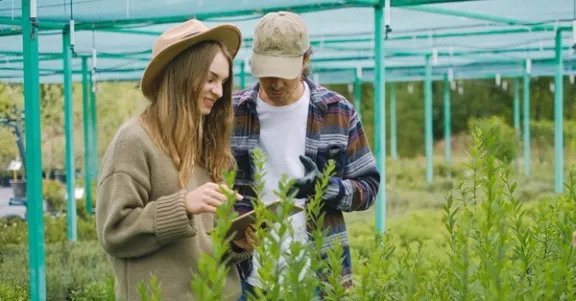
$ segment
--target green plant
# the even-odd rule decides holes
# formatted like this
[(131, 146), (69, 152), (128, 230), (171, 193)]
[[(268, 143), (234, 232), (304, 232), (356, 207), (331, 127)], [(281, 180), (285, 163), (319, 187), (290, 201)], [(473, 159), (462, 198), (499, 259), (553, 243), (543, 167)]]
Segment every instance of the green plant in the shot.
[[(105, 253), (95, 240), (71, 242), (65, 241), (47, 244), (45, 248), (45, 258), (47, 291), (46, 292), (47, 300), (65, 300), (71, 296), (79, 296), (88, 294), (87, 290), (95, 290), (99, 287), (92, 287), (112, 276), (112, 271)], [(29, 289), (28, 256), (28, 244), (3, 245), (0, 251), (0, 285), (9, 284), (14, 291), (22, 291), (28, 293)], [(12, 300), (3, 294), (0, 289), (0, 300)]]
[[(234, 211), (234, 202), (236, 199), (236, 193), (222, 188), (221, 190), (228, 199), (218, 208), (214, 217), (216, 225), (215, 229), (211, 234), (213, 241), (211, 254), (204, 254), (198, 264), (198, 273), (194, 275), (191, 285), (194, 292), (198, 300), (219, 300), (223, 298), (226, 276), (229, 270), (236, 267), (229, 264), (230, 258), (226, 256), (231, 247), (231, 238), (227, 236), (227, 232), (230, 230), (233, 219), (238, 215)], [(233, 187), (235, 175), (235, 171), (224, 173), (224, 184), (229, 187)]]
[(65, 185), (58, 181), (54, 180), (43, 180), (42, 182), (43, 196), (44, 200), (48, 203), (50, 211), (57, 212), (65, 212), (67, 208), (67, 202), (65, 196)]
[(71, 301), (116, 301), (114, 287), (114, 277), (109, 277), (104, 281), (100, 281), (92, 283), (84, 287), (79, 288), (71, 291), (68, 299)]
[(28, 291), (23, 287), (7, 281), (2, 281), (4, 282), (0, 282), (0, 296), (3, 300), (24, 301), (30, 299)]
[[(305, 265), (295, 256), (280, 253), (268, 231), (257, 231), (262, 242), (256, 251), (269, 257), (260, 272), (269, 290), (267, 296), (257, 291), (251, 300), (318, 300), (314, 290), (319, 287), (325, 292), (324, 300), (573, 300), (576, 265), (571, 240), (576, 224), (576, 168), (567, 175), (566, 194), (546, 196), (542, 193), (552, 192), (550, 177), (540, 173), (526, 179), (511, 172), (514, 166), (496, 156), (494, 150), (502, 139), (497, 135), (499, 124), (490, 122), (474, 129), (467, 163), (463, 166), (455, 164), (452, 188), (443, 187), (445, 181), (435, 185), (432, 193), (424, 182), (422, 168), (412, 161), (392, 163), (391, 173), (405, 176), (395, 185), (389, 185), (390, 209), (404, 209), (389, 215), (387, 231), (381, 236), (374, 231), (373, 210), (346, 215), (353, 260), (354, 289), (345, 292), (338, 279), (341, 250), (337, 241), (330, 250), (322, 250), (324, 222), (321, 198), (331, 167), (324, 171), (314, 197), (310, 200), (306, 214), (311, 223), (312, 244), (291, 244), (290, 254), (307, 254), (312, 260), (308, 270), (319, 272), (300, 275)], [(106, 256), (96, 241), (93, 216), (78, 219), (79, 242), (67, 243), (65, 218), (45, 217), (47, 286), (49, 298), (56, 300), (114, 300), (113, 293), (114, 286)], [(28, 300), (27, 242), (27, 224), (20, 221), (0, 221), (0, 296), (0, 300)], [(203, 258), (203, 270), (191, 285), (208, 300), (218, 300), (222, 265), (218, 261), (220, 250)], [(277, 216), (263, 209), (260, 198), (254, 201), (259, 223), (279, 222), (276, 234), (280, 234), (286, 211), (292, 206), (288, 192), (292, 182), (285, 177), (278, 185), (277, 196), (288, 201)], [(263, 155), (255, 152), (257, 171), (255, 189), (261, 192), (263, 185)], [(229, 220), (234, 217), (229, 208), (219, 211), (218, 226), (224, 234)], [(142, 287), (143, 299), (154, 300), (158, 288), (153, 281)], [(287, 256), (287, 267), (281, 268), (275, 264), (278, 254)], [(222, 234), (214, 242), (223, 250), (228, 247), (226, 238)], [(288, 226), (284, 228), (283, 237), (292, 235)], [(285, 273), (282, 282), (278, 276), (282, 268)], [(412, 178), (415, 183), (409, 184), (406, 178)], [(447, 190), (443, 203), (441, 195)]]
[(516, 133), (514, 129), (508, 125), (505, 121), (498, 117), (494, 116), (490, 118), (472, 119), (469, 122), (469, 127), (471, 135), (474, 136), (478, 127), (481, 131), (485, 141), (492, 140), (492, 141), (489, 145), (485, 145), (486, 151), (490, 152), (492, 157), (501, 161), (508, 161), (510, 162), (518, 156), (518, 146), (516, 140)]
[(576, 194), (576, 169), (571, 172), (567, 184), (568, 193), (534, 203), (523, 203), (516, 194), (517, 186), (511, 179), (510, 165), (505, 161), (498, 160), (493, 151), (499, 139), (492, 134), (498, 125), (494, 123), (489, 123), (486, 132), (479, 126), (474, 133), (468, 168), (473, 177), (461, 181), (446, 197), (444, 208), (444, 237), (439, 239), (447, 243), (436, 246), (446, 252), (445, 257), (423, 251), (429, 240), (417, 239), (409, 243), (400, 243), (398, 231), (387, 231), (379, 245), (372, 245), (367, 256), (357, 259), (361, 262), (356, 278), (357, 284), (351, 295), (351, 300), (419, 300), (423, 298), (437, 300), (573, 300), (575, 292), (573, 275), (576, 271), (575, 257), (571, 241), (576, 222), (575, 204)]
[[(306, 216), (310, 222), (313, 243), (305, 244), (296, 240), (291, 240), (287, 252), (283, 252), (281, 247), (286, 238), (294, 238), (295, 234), (291, 226), (289, 217), (294, 205), (293, 194), (289, 194), (293, 181), (284, 176), (278, 184), (278, 190), (274, 193), (283, 203), (274, 211), (265, 207), (262, 198), (265, 157), (257, 148), (253, 153), (256, 170), (254, 189), (257, 196), (253, 202), (256, 218), (254, 227), (256, 231), (256, 240), (260, 242), (256, 247), (255, 252), (260, 258), (261, 267), (257, 271), (266, 290), (265, 294), (261, 289), (256, 288), (255, 295), (249, 295), (248, 300), (315, 300), (320, 298), (320, 291), (325, 292), (325, 300), (342, 300), (346, 294), (339, 278), (343, 251), (338, 241), (330, 250), (322, 250), (324, 237), (323, 217), (321, 213), (323, 192), (328, 184), (328, 179), (335, 167), (334, 162), (330, 162), (316, 186), (315, 196), (309, 200), (306, 212)], [(204, 254), (198, 264), (198, 273), (194, 275), (191, 286), (198, 300), (221, 300), (223, 296), (226, 276), (231, 266), (226, 255), (230, 247), (230, 238), (226, 236), (237, 213), (232, 210), (236, 193), (224, 190), (228, 200), (215, 212), (216, 226), (211, 235), (213, 242), (212, 254)], [(138, 288), (142, 300), (160, 301), (160, 293), (155, 278), (152, 278), (147, 285), (141, 282)], [(225, 173), (225, 184), (232, 188), (234, 182), (235, 171)], [(319, 277), (327, 280), (321, 284)], [(285, 260), (283, 265), (280, 260)]]

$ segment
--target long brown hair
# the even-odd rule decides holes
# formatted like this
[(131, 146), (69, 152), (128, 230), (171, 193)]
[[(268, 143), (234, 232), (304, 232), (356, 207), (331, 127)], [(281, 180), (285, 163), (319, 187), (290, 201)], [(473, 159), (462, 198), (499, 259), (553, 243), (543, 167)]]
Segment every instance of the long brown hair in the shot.
[[(221, 181), (223, 171), (232, 167), (234, 163), (229, 141), (232, 129), (233, 114), (232, 107), (232, 80), (233, 76), (232, 57), (221, 44), (213, 41), (207, 41), (195, 45), (180, 54), (165, 67), (164, 74), (153, 89), (151, 97), (151, 104), (142, 112), (140, 120), (157, 147), (171, 157), (179, 173), (179, 183), (181, 187), (186, 187), (193, 169), (197, 165), (204, 167), (212, 176), (215, 181)], [(223, 85), (223, 96), (215, 102), (210, 114), (203, 116), (198, 106), (198, 100), (202, 95), (202, 91), (208, 78), (210, 65), (219, 51), (223, 52), (228, 59), (229, 65), (229, 78)]]

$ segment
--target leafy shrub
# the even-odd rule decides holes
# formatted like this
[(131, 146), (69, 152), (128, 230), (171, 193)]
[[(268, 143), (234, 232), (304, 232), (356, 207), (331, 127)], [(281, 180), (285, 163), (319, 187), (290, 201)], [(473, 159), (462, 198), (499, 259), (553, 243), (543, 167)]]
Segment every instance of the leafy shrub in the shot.
[(497, 160), (510, 162), (518, 156), (518, 149), (516, 137), (516, 131), (500, 118), (498, 117), (491, 117), (493, 118), (471, 119), (469, 122), (469, 126), (470, 132), (474, 134), (478, 127), (483, 134), (483, 139), (486, 143), (493, 139), (489, 144), (490, 149), (485, 149), (492, 154)]
[[(19, 219), (0, 219), (0, 240), (2, 243), (0, 246), (0, 252), (4, 246), (15, 244), (22, 244), (26, 245), (28, 242), (28, 225), (26, 222)], [(44, 239), (46, 244), (52, 244), (67, 241), (67, 222), (66, 217), (55, 217), (48, 215), (44, 215), (44, 229), (45, 235)], [(95, 221), (93, 216), (86, 219), (81, 218), (77, 219), (77, 230), (79, 240), (87, 241), (92, 240), (96, 240)]]
[[(309, 244), (292, 241), (287, 252), (281, 252), (280, 244), (288, 238), (295, 237), (288, 217), (294, 204), (293, 195), (289, 194), (293, 182), (284, 177), (278, 184), (278, 189), (275, 193), (282, 202), (276, 213), (265, 207), (262, 199), (264, 167), (263, 153), (256, 149), (253, 155), (256, 169), (256, 182), (254, 186), (258, 197), (253, 202), (256, 218), (255, 230), (258, 243), (255, 252), (259, 255), (261, 266), (257, 271), (266, 290), (265, 294), (260, 288), (255, 288), (255, 295), (249, 295), (248, 300), (319, 300), (318, 289), (325, 291), (327, 300), (342, 300), (346, 292), (339, 279), (343, 249), (337, 240), (332, 249), (326, 251), (322, 250), (324, 237), (323, 226), (324, 216), (320, 212), (322, 194), (328, 183), (328, 178), (334, 169), (334, 162), (330, 163), (327, 169), (322, 175), (322, 179), (316, 186), (316, 193), (307, 206), (306, 215), (313, 225), (312, 237), (315, 243)], [(216, 229), (212, 235), (213, 241), (213, 254), (205, 254), (199, 264), (199, 272), (194, 275), (191, 285), (199, 300), (221, 300), (227, 270), (231, 268), (224, 257), (230, 241), (226, 234), (230, 228), (232, 219), (236, 216), (232, 204), (235, 197), (233, 193), (227, 196), (230, 201), (217, 209), (216, 216), (218, 221)], [(141, 283), (138, 288), (142, 300), (160, 300), (160, 293), (154, 277), (147, 284)], [(327, 282), (321, 283), (317, 273), (307, 272), (306, 261), (301, 256), (310, 258), (309, 267), (310, 271), (321, 271)], [(235, 173), (229, 173), (226, 177), (226, 184), (232, 187)], [(285, 265), (279, 264), (281, 256), (286, 260)], [(263, 225), (276, 225), (270, 228), (263, 227)]]
[(109, 276), (106, 281), (95, 282), (87, 285), (88, 286), (71, 291), (69, 297), (69, 301), (115, 301), (114, 280), (114, 276)]
[[(104, 253), (96, 241), (94, 218), (82, 219), (77, 219), (78, 242), (74, 243), (68, 241), (66, 218), (47, 215), (44, 218), (44, 232), (47, 291), (47, 300), (65, 300), (72, 294), (78, 295), (94, 283), (98, 283), (111, 274), (110, 267)], [(28, 224), (20, 219), (0, 219), (0, 278), (0, 300), (20, 300), (16, 297), (28, 300), (29, 289), (28, 258)]]
[[(415, 230), (413, 243), (398, 244), (399, 234), (388, 230), (379, 244), (373, 244), (368, 252), (369, 256), (359, 259), (364, 263), (356, 268), (358, 282), (350, 297), (351, 300), (409, 300), (422, 298), (438, 300), (566, 300), (575, 294), (573, 276), (576, 271), (575, 255), (571, 245), (572, 234), (576, 220), (575, 206), (576, 190), (576, 170), (571, 173), (568, 184), (569, 193), (525, 206), (516, 195), (517, 184), (509, 181), (510, 174), (509, 166), (495, 157), (493, 150), (495, 141), (484, 136), (484, 132), (479, 128), (474, 136), (474, 145), (471, 150), (471, 159), (468, 167), (474, 177), (460, 183), (455, 190), (448, 194), (444, 209), (444, 225), (443, 238), (434, 240), (446, 255), (426, 252), (425, 240)], [(489, 131), (498, 126), (491, 125)]]
[[(535, 154), (540, 162), (552, 161), (554, 157), (554, 152), (555, 126), (554, 121), (550, 120), (531, 120), (530, 125), (531, 147), (536, 150), (536, 154)], [(563, 123), (564, 147), (566, 151), (572, 152), (576, 151), (576, 122), (569, 120), (564, 120)]]
[[(84, 241), (74, 242), (64, 241), (45, 245), (45, 256), (47, 296), (47, 300), (65, 300), (72, 295), (80, 296), (88, 290), (93, 290), (95, 283), (100, 283), (111, 276), (111, 269), (107, 257), (100, 247), (97, 241)], [(3, 246), (0, 253), (0, 300), (12, 300), (6, 294), (17, 292), (28, 294), (29, 290), (28, 257), (28, 249), (27, 244)], [(8, 285), (12, 288), (12, 292), (8, 291), (2, 291), (2, 285)]]
[[(530, 123), (530, 133), (534, 143), (540, 148), (544, 148), (548, 147), (550, 148), (554, 146), (555, 124), (553, 120), (532, 120)], [(576, 139), (576, 122), (569, 120), (563, 120), (563, 134), (566, 141)]]
[[(292, 244), (292, 253), (304, 252), (312, 257), (312, 270), (323, 271), (330, 284), (323, 286), (315, 273), (309, 273), (299, 278), (303, 265), (295, 256), (289, 257), (285, 281), (279, 281), (275, 264), (280, 253), (267, 231), (257, 231), (261, 243), (255, 251), (263, 255), (263, 268), (259, 271), (270, 292), (265, 296), (257, 290), (254, 300), (315, 300), (314, 288), (321, 286), (327, 293), (326, 300), (524, 300), (566, 300), (575, 294), (573, 276), (576, 272), (576, 260), (571, 241), (576, 219), (576, 169), (569, 173), (566, 194), (536, 199), (537, 190), (544, 190), (529, 178), (518, 183), (512, 181), (511, 166), (496, 156), (499, 140), (491, 138), (500, 126), (496, 123), (489, 123), (474, 132), (469, 161), (464, 168), (454, 166), (464, 174), (445, 197), (443, 204), (435, 203), (430, 208), (441, 206), (442, 210), (424, 210), (391, 220), (389, 228), (382, 237), (375, 231), (374, 222), (358, 222), (349, 227), (350, 245), (352, 249), (355, 287), (350, 291), (344, 290), (338, 279), (341, 249), (338, 243), (328, 250), (324, 261), (320, 260), (323, 231), (314, 231), (315, 243), (310, 245)], [(72, 244), (66, 242), (65, 219), (48, 218), (46, 222), (48, 295), (56, 300), (114, 300), (110, 268), (103, 252), (95, 240), (93, 222), (89, 219), (79, 224), (79, 235), (87, 240)], [(17, 223), (2, 226), (0, 241), (8, 240), (20, 246), (0, 246), (0, 300), (28, 300), (26, 234), (25, 223)], [(233, 216), (230, 206), (224, 206), (217, 211), (218, 226), (214, 237), (215, 251), (213, 255), (206, 254), (191, 286), (204, 300), (219, 300), (221, 280), (228, 267), (219, 264), (228, 245), (224, 235)], [(306, 213), (316, 224), (316, 229), (322, 229), (323, 216), (319, 215), (320, 198), (330, 170), (328, 168)], [(292, 202), (287, 202), (278, 217), (265, 210), (257, 199), (254, 204), (260, 221), (283, 221)], [(159, 300), (156, 282), (140, 286), (142, 300)], [(282, 179), (277, 192), (279, 198), (289, 200), (290, 181)], [(419, 191), (408, 198), (420, 200), (439, 192), (425, 193)], [(262, 171), (263, 161), (256, 153), (256, 168)], [(289, 228), (279, 224), (284, 236), (291, 235)], [(261, 192), (261, 171), (254, 186)], [(233, 176), (229, 174), (227, 178), (229, 184)]]
[[(549, 198), (544, 202), (524, 204), (517, 195), (517, 184), (510, 181), (511, 175), (505, 156), (501, 157), (497, 151), (502, 142), (493, 138), (500, 127), (498, 123), (492, 122), (478, 128), (474, 134), (470, 161), (466, 168), (471, 177), (460, 182), (446, 197), (442, 220), (431, 219), (427, 216), (413, 216), (414, 224), (418, 221), (422, 228), (408, 227), (404, 230), (387, 231), (383, 236), (377, 236), (373, 227), (364, 227), (361, 241), (356, 242), (355, 251), (359, 253), (355, 258), (355, 286), (351, 292), (342, 291), (337, 278), (332, 279), (327, 300), (399, 300), (429, 298), (436, 300), (502, 300), (506, 299), (549, 300), (563, 299), (566, 295), (575, 293), (572, 276), (576, 271), (576, 263), (570, 242), (576, 219), (574, 200), (576, 196), (576, 171), (572, 173), (568, 185), (570, 194)], [(313, 300), (314, 296), (310, 294), (311, 288), (319, 284), (318, 279), (304, 277), (297, 285), (286, 285), (277, 279), (278, 271), (265, 263), (260, 273), (272, 295), (266, 296), (272, 299), (296, 300), (305, 296)], [(257, 251), (267, 255), (265, 261), (273, 262), (278, 254), (278, 248), (266, 248), (261, 244)], [(337, 272), (338, 261), (337, 243), (327, 261), (315, 263), (328, 265)], [(291, 280), (295, 280), (302, 266), (292, 257), (287, 271)], [(444, 230), (432, 234), (426, 230), (444, 222)], [(281, 182), (278, 195), (285, 198), (284, 190)], [(289, 288), (290, 294), (281, 294)], [(258, 293), (259, 299), (266, 297)]]
[(65, 197), (66, 186), (60, 182), (56, 180), (43, 180), (42, 184), (43, 196), (44, 200), (49, 204), (49, 210), (53, 212), (65, 212), (67, 207), (67, 201)]
[(26, 288), (4, 280), (0, 284), (0, 296), (2, 300), (23, 301), (30, 300), (29, 294)]

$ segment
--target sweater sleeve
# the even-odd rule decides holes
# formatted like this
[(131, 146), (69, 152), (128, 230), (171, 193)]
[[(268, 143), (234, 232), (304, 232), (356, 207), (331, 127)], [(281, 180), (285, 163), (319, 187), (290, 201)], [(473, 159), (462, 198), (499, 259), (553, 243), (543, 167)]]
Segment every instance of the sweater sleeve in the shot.
[(191, 215), (186, 214), (185, 201), (186, 189), (152, 200), (150, 198), (150, 180), (145, 148), (135, 142), (128, 139), (117, 141), (113, 141), (109, 150), (103, 158), (101, 178), (99, 184), (96, 205), (96, 222), (98, 238), (102, 246), (107, 253), (118, 258), (130, 258), (142, 256), (153, 252), (172, 241), (195, 235), (196, 231)]
[(252, 255), (253, 251), (249, 250), (245, 250), (237, 247), (234, 243), (230, 243), (230, 248), (228, 248), (226, 255), (225, 253), (225, 258), (229, 260), (231, 265), (235, 265), (245, 260), (249, 259)]
[(97, 204), (97, 210), (98, 230), (101, 243), (106, 252), (116, 257), (122, 258), (139, 257), (155, 251), (164, 245), (172, 241), (195, 234), (195, 230), (192, 226), (191, 217), (186, 213), (184, 199), (186, 192), (183, 190), (171, 195), (165, 196), (149, 203), (146, 197), (147, 191), (131, 177), (124, 173), (114, 173), (106, 178), (102, 183), (99, 189)]

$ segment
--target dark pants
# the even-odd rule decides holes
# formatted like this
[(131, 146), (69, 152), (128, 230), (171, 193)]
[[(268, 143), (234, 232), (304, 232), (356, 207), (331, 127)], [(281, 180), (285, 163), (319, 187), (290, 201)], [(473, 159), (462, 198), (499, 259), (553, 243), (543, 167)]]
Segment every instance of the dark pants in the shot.
[(253, 286), (243, 280), (241, 281), (242, 289), (242, 294), (239, 300), (237, 301), (247, 301), (248, 299), (248, 293), (253, 294), (254, 294), (254, 290)]

